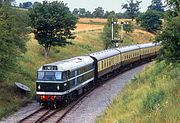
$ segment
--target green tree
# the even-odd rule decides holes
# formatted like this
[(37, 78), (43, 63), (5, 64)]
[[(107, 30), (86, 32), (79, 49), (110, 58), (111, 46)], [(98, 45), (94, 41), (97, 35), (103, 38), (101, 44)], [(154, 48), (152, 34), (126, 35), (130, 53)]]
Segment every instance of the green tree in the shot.
[(103, 18), (104, 14), (104, 11), (102, 7), (97, 7), (99, 8), (95, 8), (94, 12), (92, 13), (95, 18)]
[(148, 11), (142, 14), (137, 18), (137, 22), (141, 24), (139, 25), (144, 28), (148, 31), (154, 33), (161, 29), (162, 27), (162, 23), (160, 14), (156, 11), (148, 10)]
[(77, 18), (79, 15), (79, 10), (77, 8), (74, 8), (73, 12), (72, 10), (72, 14), (74, 14)]
[(82, 18), (86, 16), (86, 12), (85, 8), (79, 8), (79, 17), (83, 17)]
[(110, 14), (109, 10), (108, 12), (107, 10), (104, 14), (104, 18), (108, 18), (108, 17)]
[(132, 21), (139, 15), (139, 11), (140, 7), (139, 6), (142, 1), (138, 1), (134, 2), (134, 0), (130, 0), (130, 2), (129, 0), (127, 4), (123, 4), (122, 7), (122, 9), (126, 9), (125, 13), (129, 16), (129, 18), (133, 19), (132, 20)]
[(34, 29), (35, 38), (38, 40), (39, 44), (43, 46), (45, 50), (44, 54), (46, 58), (47, 57), (50, 49), (52, 45), (53, 46), (57, 45), (60, 46), (64, 46), (68, 43), (67, 39), (73, 39), (76, 37), (72, 34), (71, 30), (73, 30), (76, 28), (77, 18), (73, 14), (72, 15), (66, 3), (65, 5), (62, 1), (60, 2), (57, 1), (49, 2), (44, 1), (41, 5), (41, 3), (38, 3), (34, 4), (32, 9), (29, 9), (30, 15), (29, 13), (31, 24)]
[(90, 18), (94, 17), (93, 16), (90, 11), (86, 11), (85, 17)]
[[(111, 25), (113, 20), (113, 22), (118, 22), (118, 19), (114, 17), (108, 17), (106, 25), (104, 27), (102, 35), (102, 40), (103, 40), (105, 45), (105, 49), (111, 48), (115, 46), (115, 45), (112, 41), (112, 25)], [(118, 25), (116, 24), (114, 24), (114, 37), (117, 37), (118, 35)]]
[(164, 12), (164, 7), (162, 3), (162, 0), (152, 0), (151, 3), (151, 4), (148, 8), (148, 10), (153, 10), (157, 11)]
[(166, 0), (168, 5), (172, 7), (173, 7), (176, 12), (180, 12), (180, 1), (178, 0)]
[(26, 42), (27, 36), (26, 36), (28, 31), (26, 28), (27, 24), (26, 19), (15, 9), (11, 7), (10, 6), (10, 2), (8, 1), (1, 1), (0, 8), (0, 50), (0, 80), (4, 80), (7, 76), (10, 71), (16, 71), (17, 66), (18, 66), (17, 62), (18, 58), (19, 57), (23, 54), (22, 53), (26, 51)]
[(156, 39), (159, 43), (160, 41), (162, 45), (163, 46), (161, 50), (161, 55), (160, 59), (166, 59), (166, 61), (171, 62), (180, 62), (180, 22), (179, 24), (180, 20), (180, 16), (173, 18), (167, 25), (162, 32), (162, 33), (157, 36)]
[(180, 1), (178, 0), (166, 0), (168, 5), (171, 9), (168, 10), (166, 16), (167, 14), (167, 19), (170, 20), (174, 17), (178, 16), (180, 12)]

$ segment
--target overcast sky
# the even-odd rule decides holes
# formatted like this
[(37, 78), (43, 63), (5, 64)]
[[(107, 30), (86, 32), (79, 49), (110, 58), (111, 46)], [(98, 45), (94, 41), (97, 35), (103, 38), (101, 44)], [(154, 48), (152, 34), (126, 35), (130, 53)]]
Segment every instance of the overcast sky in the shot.
[[(75, 8), (85, 8), (87, 10), (92, 11), (90, 12), (94, 11), (94, 9), (98, 7), (102, 7), (105, 11), (109, 11), (114, 10), (116, 12), (122, 12), (125, 10), (122, 10), (122, 6), (120, 6), (124, 3), (127, 3), (127, 0), (58, 0), (60, 1), (64, 1), (64, 3), (68, 3), (68, 8), (69, 6), (70, 10), (73, 10)], [(143, 2), (140, 4), (141, 10), (139, 10), (143, 12), (146, 11), (148, 6), (151, 4), (151, 0), (140, 0)], [(21, 3), (29, 1), (32, 2), (36, 2), (34, 1), (41, 2), (45, 0), (16, 0), (18, 6), (21, 1)], [(46, 0), (49, 1), (54, 1), (52, 0)], [(166, 0), (162, 0), (163, 2)]]

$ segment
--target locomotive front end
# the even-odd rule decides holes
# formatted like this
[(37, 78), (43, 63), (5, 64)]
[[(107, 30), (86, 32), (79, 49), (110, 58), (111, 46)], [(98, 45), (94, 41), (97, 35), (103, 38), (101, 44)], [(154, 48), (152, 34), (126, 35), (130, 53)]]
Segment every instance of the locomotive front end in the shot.
[(40, 104), (44, 106), (51, 107), (56, 107), (62, 104), (63, 93), (66, 89), (67, 83), (67, 73), (66, 71), (62, 71), (58, 70), (58, 66), (46, 65), (39, 69), (37, 73), (36, 90), (37, 99)]

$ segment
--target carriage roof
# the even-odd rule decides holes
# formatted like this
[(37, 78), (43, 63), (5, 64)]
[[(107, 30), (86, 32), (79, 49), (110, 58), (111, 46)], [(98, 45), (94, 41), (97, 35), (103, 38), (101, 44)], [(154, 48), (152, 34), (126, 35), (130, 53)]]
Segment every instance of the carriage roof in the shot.
[(139, 47), (142, 48), (146, 48), (156, 46), (157, 43), (150, 42), (150, 43), (143, 44), (139, 44)]
[(120, 54), (120, 52), (114, 49), (109, 49), (102, 51), (89, 54), (90, 56), (96, 58), (98, 61), (104, 59), (111, 57), (115, 55)]
[(121, 53), (130, 51), (139, 49), (139, 46), (137, 45), (129, 45), (131, 46), (126, 46), (117, 48), (115, 49), (121, 52)]

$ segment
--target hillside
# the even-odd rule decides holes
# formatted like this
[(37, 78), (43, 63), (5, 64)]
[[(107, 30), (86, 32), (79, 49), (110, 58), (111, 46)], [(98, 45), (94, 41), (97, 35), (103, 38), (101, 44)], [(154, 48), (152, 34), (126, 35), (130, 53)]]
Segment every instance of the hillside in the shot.
[[(119, 45), (122, 46), (131, 44), (135, 44), (151, 42), (154, 40), (155, 36), (155, 35), (146, 31), (141, 29), (140, 27), (135, 24), (135, 21), (133, 21), (134, 27), (135, 28), (133, 32), (134, 33), (127, 33), (123, 32), (124, 38), (124, 42), (121, 44)], [(107, 23), (107, 19), (103, 18), (79, 18), (79, 20), (77, 26), (77, 30), (76, 28), (75, 32), (81, 32), (95, 30), (103, 30), (104, 25)], [(124, 22), (126, 21), (131, 22), (132, 22), (131, 19), (118, 19), (119, 24), (120, 22)], [(119, 30), (119, 34), (121, 33)]]
[(155, 35), (146, 31), (138, 29), (135, 29), (133, 33), (125, 33), (124, 31), (123, 35), (124, 33), (124, 41), (121, 45), (120, 43), (120, 46), (123, 46), (131, 44), (135, 44), (146, 43), (154, 41)]
[(180, 120), (180, 82), (179, 84), (180, 78), (180, 64), (172, 64), (168, 65), (164, 62), (156, 63), (154, 62), (149, 65), (145, 69), (145, 70), (138, 75), (132, 80), (130, 84), (125, 87), (122, 92), (120, 92), (113, 102), (107, 109), (102, 116), (98, 117), (97, 119), (97, 123), (114, 123), (112, 122), (121, 123), (127, 123), (131, 122), (136, 123), (178, 123)]

